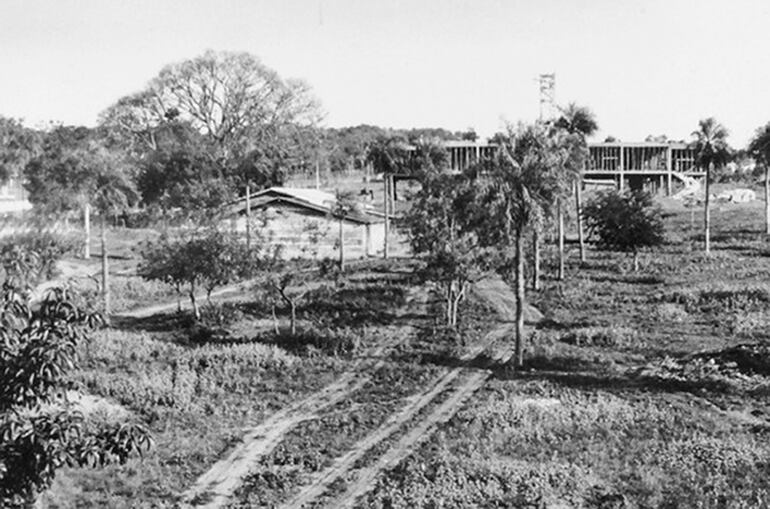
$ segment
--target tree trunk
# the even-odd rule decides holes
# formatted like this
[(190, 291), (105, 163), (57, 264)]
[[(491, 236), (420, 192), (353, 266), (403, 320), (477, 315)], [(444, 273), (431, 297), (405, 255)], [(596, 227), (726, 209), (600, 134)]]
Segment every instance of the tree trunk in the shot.
[(765, 214), (766, 230), (766, 234), (770, 234), (770, 163), (765, 168), (764, 196), (765, 198)]
[(537, 228), (533, 228), (533, 268), (532, 289), (536, 291), (540, 290), (540, 266), (541, 262), (540, 243), (539, 232)]
[(575, 181), (575, 191), (576, 213), (576, 219), (578, 234), (580, 258), (581, 263), (586, 261), (585, 242), (583, 229), (582, 206), (582, 198), (581, 196), (582, 192), (581, 190), (582, 182), (580, 178)]
[(190, 298), (195, 320), (199, 320), (201, 316), (197, 301), (195, 295), (195, 287), (194, 283), (191, 283), (189, 295)]
[(445, 294), (445, 322), (447, 326), (451, 326), (452, 306), (452, 300), (453, 302), (452, 293), (452, 281), (447, 286)]
[(516, 315), (515, 358), (515, 366), (520, 369), (523, 365), (524, 318), (524, 304), (525, 294), (524, 271), (523, 235), (520, 229), (516, 234), (516, 255), (515, 253), (516, 275), (515, 281), (516, 287)]
[(384, 259), (388, 259), (389, 237), (389, 208), (388, 204), (389, 200), (389, 194), (388, 177), (385, 173), (383, 178), (384, 188), (384, 194), (383, 198), (384, 202), (384, 234), (383, 249)]
[(344, 222), (342, 216), (339, 219), (339, 242), (340, 246), (339, 257), (339, 264), (340, 270), (345, 270), (344, 247)]
[(276, 334), (277, 336), (279, 333), (278, 319), (276, 313), (276, 307), (274, 303), (271, 308), (272, 315), (275, 335)]
[(104, 318), (109, 323), (110, 303), (109, 278), (108, 257), (106, 241), (106, 214), (100, 214), (101, 230), (101, 251), (102, 285), (103, 306)]
[(633, 269), (635, 273), (638, 272), (639, 268), (639, 255), (638, 251), (635, 250), (633, 253)]
[(291, 315), (290, 322), (290, 326), (291, 334), (292, 336), (296, 335), (296, 301), (291, 299), (290, 304)]
[(247, 182), (245, 192), (246, 190), (246, 214), (246, 243), (248, 249), (251, 245), (251, 211), (250, 190), (250, 186)]
[(558, 211), (558, 259), (559, 263), (558, 270), (558, 280), (563, 280), (564, 278), (565, 267), (564, 238), (564, 217), (561, 200), (557, 203)]
[(318, 190), (320, 189), (320, 164), (317, 158), (315, 166), (315, 189)]
[(706, 171), (705, 182), (704, 218), (704, 245), (706, 254), (710, 254), (710, 206), (709, 208), (710, 199), (709, 195), (710, 189), (710, 164)]
[(91, 234), (90, 227), (90, 204), (86, 203), (84, 206), (84, 232), (85, 234), (83, 255), (86, 260), (90, 259), (91, 254), (90, 251)]
[(461, 285), (457, 294), (453, 301), (452, 308), (452, 328), (456, 327), (457, 323), (457, 319), (459, 303), (463, 299), (465, 292), (465, 286)]

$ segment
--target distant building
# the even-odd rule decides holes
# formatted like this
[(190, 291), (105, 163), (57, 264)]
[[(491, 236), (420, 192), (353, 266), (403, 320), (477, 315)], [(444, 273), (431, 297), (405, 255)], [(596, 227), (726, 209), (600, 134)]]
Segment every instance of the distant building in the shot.
[(652, 192), (665, 188), (667, 195), (671, 195), (675, 183), (686, 177), (702, 178), (706, 173), (695, 165), (694, 151), (686, 143), (664, 142), (628, 142), (612, 141), (600, 143), (589, 143), (590, 159), (584, 174), (584, 178), (614, 182), (621, 191), (627, 186), (633, 188), (649, 187)]
[[(334, 194), (312, 189), (273, 187), (251, 194), (252, 231), (261, 235), (264, 242), (270, 246), (282, 245), (282, 255), (284, 259), (334, 257), (338, 255), (339, 219), (331, 215), (336, 202)], [(360, 258), (382, 254), (384, 247), (384, 216), (363, 203), (357, 203), (351, 212), (343, 217), (344, 246), (346, 258)], [(246, 198), (244, 197), (227, 206), (222, 217), (222, 226), (234, 229), (245, 238), (246, 226)]]
[(17, 214), (31, 209), (32, 205), (27, 199), (26, 192), (20, 179), (15, 177), (11, 177), (4, 183), (0, 185), (0, 214)]
[[(585, 179), (600, 182), (614, 183), (619, 189), (648, 187), (652, 192), (665, 188), (667, 194), (671, 196), (674, 185), (685, 177), (700, 178), (705, 177), (705, 172), (695, 166), (693, 150), (685, 143), (665, 142), (630, 142), (611, 141), (598, 143), (589, 143), (590, 159), (584, 174)], [(452, 169), (461, 171), (477, 161), (494, 153), (497, 145), (467, 141), (449, 141), (444, 144), (449, 153), (450, 165)]]

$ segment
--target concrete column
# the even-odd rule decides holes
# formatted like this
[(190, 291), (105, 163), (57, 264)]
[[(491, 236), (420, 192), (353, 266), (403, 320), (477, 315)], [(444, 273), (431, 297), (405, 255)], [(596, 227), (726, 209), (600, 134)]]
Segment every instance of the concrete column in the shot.
[(619, 181), (618, 183), (619, 191), (624, 191), (624, 178), (625, 160), (624, 147), (621, 145), (619, 148), (620, 153), (619, 156)]

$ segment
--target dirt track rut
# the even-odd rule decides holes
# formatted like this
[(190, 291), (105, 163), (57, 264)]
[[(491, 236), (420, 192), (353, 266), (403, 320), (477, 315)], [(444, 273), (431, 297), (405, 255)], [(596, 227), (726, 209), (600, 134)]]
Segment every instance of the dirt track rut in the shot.
[[(452, 389), (449, 396), (421, 420), (405, 431), (404, 435), (371, 464), (356, 472), (354, 482), (340, 495), (332, 501), (319, 504), (330, 508), (351, 507), (372, 488), (377, 476), (385, 469), (396, 464), (411, 454), (420, 443), (431, 435), (436, 426), (449, 420), (461, 407), (468, 397), (483, 386), (490, 374), (486, 371), (457, 367), (437, 377), (431, 385), (419, 394), (412, 396), (401, 410), (394, 414), (379, 428), (353, 446), (349, 452), (339, 458), (328, 468), (314, 475), (310, 483), (304, 486), (301, 492), (280, 507), (287, 508), (311, 507), (330, 488), (333, 483), (347, 474), (355, 467), (356, 462), (375, 446), (397, 433), (422, 410), (438, 399), (454, 380), (460, 378), (461, 382)], [(510, 317), (509, 296), (504, 294), (495, 280), (488, 285), (480, 286), (476, 291), (492, 304), (501, 317)], [(512, 325), (504, 322), (493, 329), (480, 344), (466, 353), (460, 360), (467, 362), (476, 357), (499, 338), (512, 333)]]
[[(335, 404), (356, 390), (364, 386), (370, 379), (369, 373), (374, 372), (386, 363), (382, 356), (387, 349), (396, 344), (386, 343), (369, 352), (366, 358), (360, 361), (331, 384), (285, 409), (279, 411), (258, 425), (248, 430), (239, 445), (218, 461), (180, 496), (180, 507), (197, 507), (211, 509), (224, 507), (243, 480), (260, 458), (270, 453), (290, 431), (302, 422), (316, 418), (321, 411)], [(414, 293), (406, 300), (423, 308), (425, 302), (425, 295)], [(412, 326), (406, 326), (410, 333), (414, 332)]]

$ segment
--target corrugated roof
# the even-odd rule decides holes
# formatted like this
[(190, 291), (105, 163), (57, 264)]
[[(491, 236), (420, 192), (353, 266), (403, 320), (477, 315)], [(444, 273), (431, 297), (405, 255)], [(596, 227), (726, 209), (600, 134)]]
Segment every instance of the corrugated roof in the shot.
[[(251, 194), (252, 208), (257, 209), (277, 202), (281, 202), (310, 209), (323, 214), (330, 214), (337, 201), (335, 195), (319, 190), (303, 188), (273, 187)], [(383, 222), (381, 215), (368, 210), (364, 204), (356, 203), (355, 208), (345, 216), (345, 220), (365, 224)], [(245, 197), (237, 200), (225, 209), (225, 215), (239, 214), (245, 212)]]

